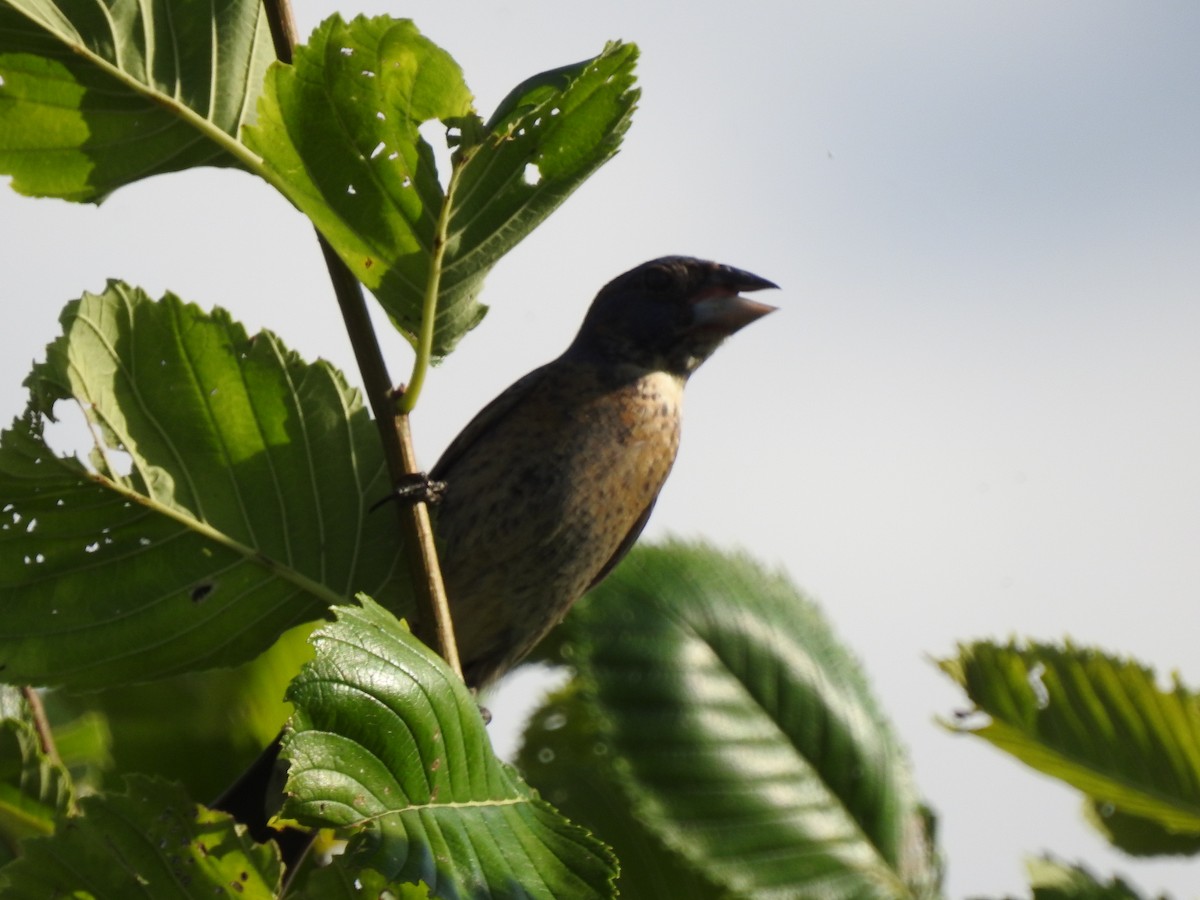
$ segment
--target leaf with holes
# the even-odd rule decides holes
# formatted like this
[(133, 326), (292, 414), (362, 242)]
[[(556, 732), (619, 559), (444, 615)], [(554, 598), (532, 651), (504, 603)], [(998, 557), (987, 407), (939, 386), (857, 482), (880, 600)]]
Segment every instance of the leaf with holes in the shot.
[(159, 780), (130, 775), (121, 793), (85, 797), (80, 803), (81, 815), (60, 818), (55, 835), (26, 841), (23, 858), (0, 870), (0, 891), (7, 900), (42, 900), (49, 897), (82, 897), (211, 898), (215, 896), (235, 896), (251, 900), (275, 898), (281, 883), (282, 868), (274, 844), (256, 845), (229, 816), (196, 806), (180, 788)]
[[(1200, 837), (1200, 698), (1176, 681), (1167, 689), (1159, 687), (1150, 668), (1091, 649), (1041, 644), (1020, 645), (981, 642), (960, 646), (958, 657), (939, 661), (939, 667), (961, 686), (987, 721), (968, 715), (955, 724), (954, 729), (979, 736), (1032, 767), (1082, 790), (1092, 802), (1147, 820), (1179, 836)], [(1121, 835), (1130, 833), (1131, 822), (1121, 821)], [(1135, 840), (1148, 840), (1152, 829), (1146, 829)]]
[(148, 176), (205, 165), (245, 165), (248, 155), (236, 140), (241, 128), (252, 115), (265, 71), (275, 56), (261, 2), (238, 0), (213, 4), (148, 0), (126, 3), (89, 0), (0, 0), (0, 172), (13, 174), (12, 187), (22, 194), (97, 202), (117, 188)]
[[(607, 762), (587, 769), (585, 785), (598, 778), (610, 778), (610, 794), (623, 797), (634, 836), (643, 828), (674, 855), (673, 866), (685, 866), (715, 889), (697, 896), (742, 897), (912, 898), (934, 896), (940, 876), (929, 846), (925, 813), (915, 793), (906, 757), (868, 690), (860, 668), (835, 639), (816, 609), (784, 577), (767, 572), (744, 556), (725, 555), (707, 547), (674, 543), (637, 549), (564, 622), (561, 655), (576, 669), (582, 714), (571, 714), (562, 727), (593, 727)], [(551, 793), (574, 778), (571, 768), (546, 781), (530, 768), (531, 781)], [(610, 802), (603, 821), (582, 820), (604, 838), (617, 808)], [(625, 893), (654, 895), (653, 886), (636, 882), (621, 889)], [(528, 746), (539, 747), (544, 737), (532, 730), (525, 739)]]
[(348, 848), (353, 861), (375, 869), (390, 880), (427, 883), (434, 897), (501, 896), (590, 898), (613, 896), (614, 859), (604, 846), (537, 797), (493, 752), (474, 697), (462, 682), (383, 608), (363, 596), (361, 608), (338, 607), (336, 623), (320, 628), (312, 637), (317, 656), (293, 683), (287, 696), (297, 710), (284, 736), (282, 754), (291, 764), (283, 815), (309, 826), (361, 829)]
[[(485, 309), (475, 301), (487, 271), (617, 150), (636, 101), (632, 72), (637, 53), (632, 45), (612, 44), (597, 58), (539, 76), (520, 86), (501, 106), (502, 115), (484, 126), (474, 111), (472, 98), (457, 63), (406, 20), (358, 17), (348, 24), (336, 15), (320, 25), (297, 52), (293, 66), (277, 65), (268, 74), (256, 124), (245, 129), (245, 141), (260, 156), (270, 178), (317, 226), (352, 271), (377, 297), (399, 328), (415, 341), (428, 298), (437, 300), (433, 355), (442, 356), (481, 319)], [(418, 129), (427, 121), (443, 122), (456, 149), (444, 190), (432, 150)]]
[[(269, 331), (251, 337), (221, 309), (207, 314), (169, 294), (156, 303), (138, 290), (113, 281), (105, 292), (70, 303), (62, 315), (63, 333), (27, 380), (32, 395), (27, 410), (0, 439), (0, 661), (4, 681), (65, 684), (89, 689), (242, 662), (265, 650), (289, 626), (320, 617), (329, 606), (368, 588), (392, 606), (406, 604), (408, 585), (391, 517), (366, 518), (369, 506), (389, 490), (375, 429), (355, 392), (328, 363), (306, 364)], [(68, 399), (81, 405), (96, 438), (91, 467), (54, 453), (43, 440), (43, 420)], [(133, 466), (122, 475), (122, 456)]]

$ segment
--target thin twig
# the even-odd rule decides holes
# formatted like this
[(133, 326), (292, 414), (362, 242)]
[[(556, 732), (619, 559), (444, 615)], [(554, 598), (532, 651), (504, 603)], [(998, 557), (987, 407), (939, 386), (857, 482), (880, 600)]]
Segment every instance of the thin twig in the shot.
[(298, 41), (294, 17), (289, 0), (264, 0), (264, 7), (272, 37), (277, 59), (286, 64), (292, 64), (294, 56), (294, 49)]
[[(418, 473), (406, 409), (399, 412), (402, 393), (394, 390), (369, 314), (361, 284), (325, 239), (318, 232), (318, 238), (362, 378), (365, 393), (378, 427), (390, 480), (394, 486), (403, 483), (407, 476)], [(397, 503), (402, 539), (408, 559), (417, 607), (418, 630), (461, 678), (461, 671), (450, 615), (434, 544), (428, 509), (424, 502)], [(278, 58), (286, 63), (292, 61), (296, 34), (289, 0), (263, 0)]]

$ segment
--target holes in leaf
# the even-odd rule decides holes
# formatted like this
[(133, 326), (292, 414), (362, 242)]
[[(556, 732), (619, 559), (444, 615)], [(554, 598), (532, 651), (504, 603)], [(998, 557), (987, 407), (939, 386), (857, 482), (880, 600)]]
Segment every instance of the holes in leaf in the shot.
[(85, 410), (82, 404), (66, 401), (61, 401), (55, 404), (52, 413), (54, 420), (44, 422), (43, 436), (47, 445), (56, 455), (66, 457), (73, 455), (84, 458), (93, 446), (92, 434), (88, 428)]
[(523, 173), (523, 180), (527, 185), (534, 186), (540, 182), (542, 176), (539, 168), (535, 163), (530, 163), (525, 166)]
[(125, 478), (129, 476), (133, 470), (133, 458), (131, 454), (122, 447), (108, 451), (106, 456), (108, 463), (113, 475), (118, 477)]
[(381, 121), (385, 121), (386, 117), (385, 113), (381, 111), (377, 111), (375, 115), (377, 119)]
[(347, 187), (347, 195), (356, 195), (356, 190), (353, 184), (349, 184)]
[(374, 78), (376, 74), (372, 71), (368, 70), (362, 70), (360, 74), (364, 77), (369, 78)]
[(449, 175), (452, 167), (450, 151), (447, 141), (447, 131), (439, 120), (431, 120), (421, 124), (418, 129), (421, 137), (431, 150), (435, 161), (435, 166), (439, 182), (444, 193), (448, 187)]
[(340, 50), (341, 55), (348, 57), (353, 55), (354, 51), (351, 47), (341, 47)]
[(385, 145), (383, 142), (379, 142), (374, 148), (371, 152), (370, 156), (371, 160), (377, 158), (385, 149)]

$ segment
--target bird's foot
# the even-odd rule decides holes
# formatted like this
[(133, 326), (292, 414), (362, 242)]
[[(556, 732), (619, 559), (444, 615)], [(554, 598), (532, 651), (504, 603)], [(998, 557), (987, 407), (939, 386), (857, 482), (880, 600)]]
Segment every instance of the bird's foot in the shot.
[(395, 484), (391, 493), (370, 507), (371, 512), (388, 502), (395, 501), (407, 504), (424, 503), (432, 505), (437, 504), (442, 498), (447, 487), (446, 482), (431, 480), (426, 472), (409, 473)]

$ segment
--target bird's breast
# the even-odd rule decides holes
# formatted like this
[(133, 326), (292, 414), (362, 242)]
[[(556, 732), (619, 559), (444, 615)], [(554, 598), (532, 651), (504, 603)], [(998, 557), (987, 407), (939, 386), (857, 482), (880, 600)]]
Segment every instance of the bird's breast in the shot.
[(465, 659), (511, 640), (513, 632), (528, 632), (534, 639), (559, 619), (611, 560), (655, 500), (673, 464), (679, 443), (683, 384), (680, 378), (658, 372), (617, 379), (584, 367), (561, 366), (539, 380), (463, 451), (444, 474), (447, 490), (437, 513), (436, 527), (445, 578)]

